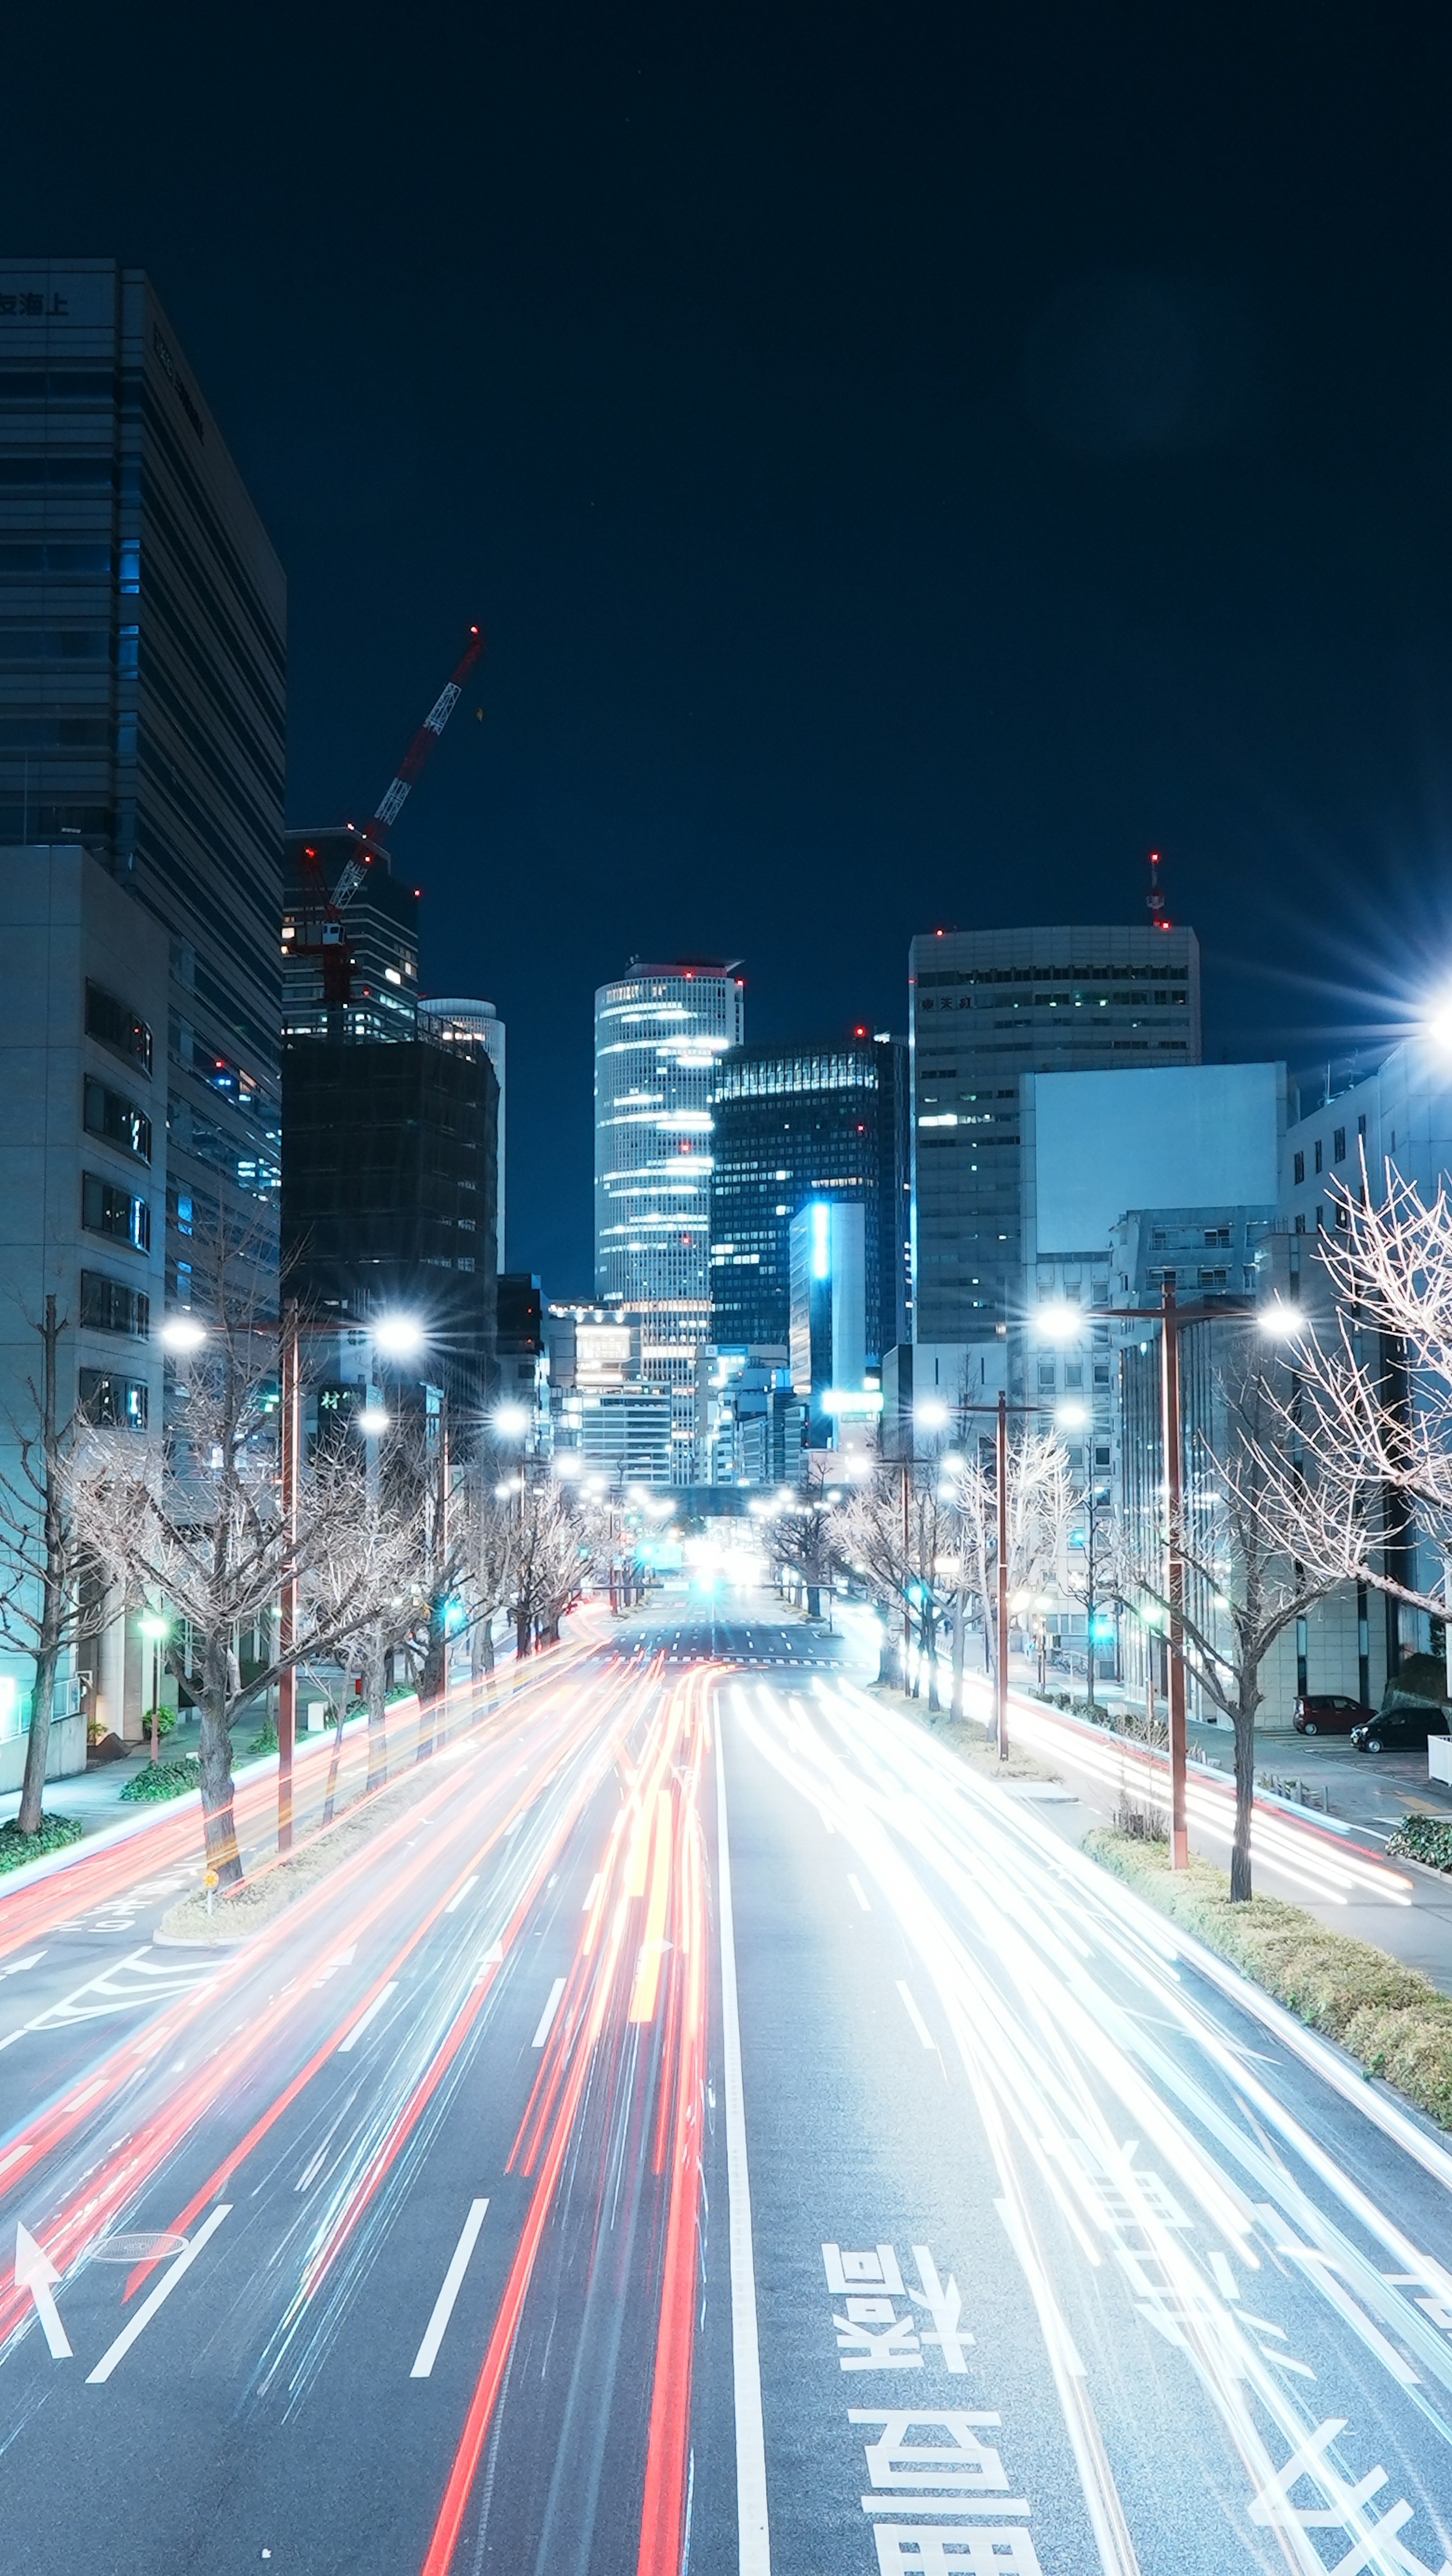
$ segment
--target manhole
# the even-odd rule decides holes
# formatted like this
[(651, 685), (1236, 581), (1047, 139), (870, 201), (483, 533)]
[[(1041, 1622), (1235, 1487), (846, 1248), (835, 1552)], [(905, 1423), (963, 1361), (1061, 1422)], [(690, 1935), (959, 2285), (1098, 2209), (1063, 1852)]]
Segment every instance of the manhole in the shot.
[(184, 2235), (169, 2232), (117, 2234), (99, 2239), (90, 2249), (91, 2259), (104, 2262), (131, 2264), (147, 2260), (170, 2259), (187, 2251), (189, 2241)]

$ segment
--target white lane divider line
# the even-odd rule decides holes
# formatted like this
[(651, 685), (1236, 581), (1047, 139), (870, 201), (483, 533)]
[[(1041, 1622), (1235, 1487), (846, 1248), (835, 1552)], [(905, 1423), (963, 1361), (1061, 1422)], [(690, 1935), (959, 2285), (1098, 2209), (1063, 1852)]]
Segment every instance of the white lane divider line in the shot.
[(391, 1980), (385, 1984), (339, 2044), (336, 2054), (350, 2053), (377, 2014), (381, 2011), (397, 1988), (398, 1980)]
[(936, 2053), (936, 2044), (926, 2024), (918, 2006), (906, 1982), (898, 1978), (897, 1988), (909, 2018), (925, 2050)]
[(588, 1912), (594, 1903), (602, 1883), (603, 1873), (597, 1872), (592, 1879), (581, 1908), (581, 1912)]
[(410, 2374), (416, 2380), (430, 2375), (489, 2204), (488, 2197), (474, 2199), (441, 2287)]
[(461, 1906), (473, 1888), (478, 1884), (479, 1874), (475, 1873), (467, 1876), (443, 1910), (445, 1915), (450, 1915)]
[(847, 1876), (847, 1882), (852, 1891), (861, 1910), (865, 1913), (871, 1912), (870, 1903), (856, 1874), (849, 1872)]
[(554, 1981), (531, 2044), (536, 2051), (544, 2047), (564, 1991), (566, 1980), (561, 1976)]
[(185, 2251), (174, 2260), (131, 2321), (88, 2375), (87, 2385), (107, 2382), (118, 2364), (141, 2334), (179, 2281), (230, 2212), (231, 2204), (220, 2204), (213, 2211), (203, 2226), (190, 2241)]
[(737, 2481), (738, 2576), (770, 2576), (771, 2566), (756, 2295), (739, 2019), (727, 1808), (722, 1733), (718, 1715), (715, 1738), (718, 1830), (717, 1871), (720, 1931), (724, 2093), (727, 2141), (728, 2232), (730, 2260)]
[(1223, 2252), (1217, 2249), (1210, 2252), (1209, 2261), (1218, 2289), (1228, 2302), (1240, 2303), (1240, 2292), (1231, 2264)]

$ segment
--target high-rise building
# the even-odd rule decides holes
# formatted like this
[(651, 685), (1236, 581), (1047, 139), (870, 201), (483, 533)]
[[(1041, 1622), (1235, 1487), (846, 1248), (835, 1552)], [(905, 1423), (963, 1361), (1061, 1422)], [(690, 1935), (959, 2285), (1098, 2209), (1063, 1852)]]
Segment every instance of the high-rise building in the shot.
[(496, 1238), (498, 1268), (503, 1272), (506, 1262), (505, 1214), (506, 1146), (506, 1029), (493, 1004), (482, 999), (456, 998), (427, 998), (419, 1002), (419, 1022), (446, 1045), (481, 1048), (493, 1067), (498, 1093), (496, 1162), (497, 1174)]
[(165, 1274), (169, 1298), (190, 1302), (195, 1231), (220, 1215), (233, 1237), (250, 1230), (269, 1297), (277, 1227), (279, 972), (285, 724), (285, 583), (281, 568), (169, 321), (145, 275), (108, 260), (4, 261), (0, 275), (0, 843), (80, 846), (162, 926), (168, 940), (169, 990), (165, 1023), (155, 1029), (158, 1127), (166, 1130)]
[(1200, 1057), (1199, 952), (1194, 932), (1153, 922), (1141, 926), (1072, 926), (919, 936), (910, 946), (914, 1340), (972, 1344), (1009, 1325), (1021, 1303), (1024, 1253), (1020, 1167), (1020, 1077), (1026, 1073), (1198, 1064)]
[(808, 1407), (807, 1445), (819, 1449), (833, 1444), (843, 1403), (864, 1396), (864, 1213), (859, 1203), (818, 1199), (801, 1208), (791, 1222), (789, 1241), (790, 1280), (789, 1361), (792, 1390)]
[[(418, 890), (397, 874), (385, 843), (376, 832), (345, 825), (287, 832), (282, 930), (284, 1036), (323, 1035), (375, 1040), (410, 1039), (415, 1033), (418, 997)], [(336, 921), (325, 917), (329, 904), (337, 911)]]
[(648, 1385), (694, 1387), (695, 1346), (708, 1337), (712, 1101), (722, 1057), (743, 1039), (743, 984), (731, 962), (688, 959), (661, 965), (634, 965), (629, 975), (600, 987), (595, 997), (595, 1200), (596, 1290), (601, 1304), (640, 1326), (642, 1380)]
[(789, 1228), (807, 1200), (842, 1200), (863, 1210), (865, 1254), (865, 1354), (871, 1368), (909, 1335), (907, 1268), (910, 1163), (906, 1043), (859, 1027), (849, 1037), (803, 1046), (743, 1045), (723, 1060), (713, 1099), (710, 1274), (712, 1343), (723, 1350), (786, 1343), (790, 1316)]

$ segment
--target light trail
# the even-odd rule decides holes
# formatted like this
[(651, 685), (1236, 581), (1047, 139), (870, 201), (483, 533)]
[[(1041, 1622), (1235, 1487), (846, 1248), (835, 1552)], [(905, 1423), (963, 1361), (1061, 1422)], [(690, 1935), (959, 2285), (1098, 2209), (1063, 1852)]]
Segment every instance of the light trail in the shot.
[[(1137, 1938), (1128, 1929), (1143, 1908), (995, 1786), (978, 1784), (918, 1727), (819, 1683), (814, 1716), (784, 1708), (770, 1689), (732, 1690), (732, 1709), (751, 1744), (850, 1844), (919, 1959), (964, 2068), (999, 2180), (1001, 2214), (1036, 2305), (1104, 2576), (1129, 2576), (1134, 2555), (1090, 2389), (1042, 2236), (1049, 2214), (1064, 2227), (1082, 2265), (1074, 2297), (1110, 2298), (1110, 2282), (1127, 2283), (1133, 2312), (1188, 2358), (1213, 2424), (1254, 2496), (1272, 2492), (1283, 2460), (1319, 2437), (1327, 2402), (1299, 2393), (1318, 2376), (1369, 2374), (1378, 2417), (1398, 2406), (1440, 2465), (1402, 2474), (1432, 2520), (1452, 2487), (1452, 2285), (1443, 2266), (1341, 2166), (1177, 1972), (1175, 1945), (1147, 1920)], [(1298, 2282), (1320, 2312), (1313, 2372), (1274, 2323), (1264, 2323), (1225, 2283), (1267, 2265)], [(1288, 2564), (1324, 2575), (1324, 2563), (1291, 2515), (1276, 2532)], [(1349, 2564), (1406, 2569), (1419, 2563), (1374, 2541)], [(1219, 2269), (1192, 2241), (1201, 2224), (1221, 2238)], [(1138, 2141), (1160, 2170), (1140, 2164)]]

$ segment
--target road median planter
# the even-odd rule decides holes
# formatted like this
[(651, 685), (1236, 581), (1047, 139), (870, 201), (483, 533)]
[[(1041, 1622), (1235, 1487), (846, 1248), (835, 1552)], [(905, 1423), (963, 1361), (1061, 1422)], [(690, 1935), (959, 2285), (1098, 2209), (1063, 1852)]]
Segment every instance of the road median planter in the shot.
[(1083, 1839), (1085, 1852), (1272, 1996), (1309, 2027), (1341, 2045), (1369, 2076), (1380, 2076), (1446, 2129), (1452, 2127), (1452, 2001), (1420, 1974), (1370, 1944), (1325, 1928), (1304, 1910), (1269, 1897), (1231, 1905), (1228, 1875), (1193, 1853), (1185, 1872), (1170, 1873), (1166, 1846), (1107, 1828), (1095, 1828)]
[(25, 1835), (12, 1820), (0, 1827), (0, 1875), (21, 1868), (31, 1862), (82, 1840), (86, 1832), (82, 1821), (61, 1815), (43, 1814), (37, 1831)]
[(332, 1824), (317, 1831), (286, 1857), (265, 1863), (232, 1892), (214, 1895), (210, 1914), (203, 1890), (192, 1891), (168, 1910), (153, 1936), (158, 1947), (233, 1947), (265, 1929), (437, 1785), (440, 1773), (430, 1760), (390, 1786), (364, 1796)]
[(1407, 1817), (1393, 1832), (1387, 1844), (1388, 1857), (1404, 1857), (1443, 1872), (1452, 1872), (1452, 1818), (1419, 1814)]

